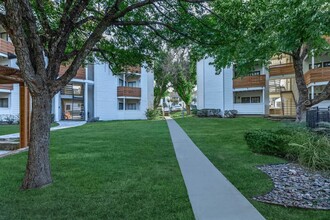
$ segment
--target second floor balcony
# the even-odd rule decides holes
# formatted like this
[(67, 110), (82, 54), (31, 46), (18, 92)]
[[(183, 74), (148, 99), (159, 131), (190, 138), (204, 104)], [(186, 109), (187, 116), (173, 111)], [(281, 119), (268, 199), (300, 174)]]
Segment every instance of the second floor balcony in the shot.
[(15, 49), (12, 43), (1, 38), (0, 39), (0, 53), (6, 54), (10, 53), (8, 54), (15, 54)]
[[(73, 78), (78, 79), (80, 79), (85, 80), (86, 78), (86, 73), (85, 68), (81, 67), (80, 67), (77, 72), (76, 76)], [(64, 74), (69, 67), (70, 66), (66, 66), (62, 65), (61, 64), (59, 74), (60, 76)]]
[(269, 67), (269, 73), (270, 77), (277, 76), (287, 75), (290, 74), (294, 74), (294, 68), (292, 63), (289, 63), (285, 64), (273, 65)]
[(140, 98), (141, 96), (141, 88), (137, 87), (130, 87), (122, 86), (118, 86), (117, 89), (117, 96), (120, 97), (133, 97)]
[(305, 76), (305, 81), (307, 85), (311, 83), (322, 82), (326, 82), (330, 81), (330, 67), (320, 67), (322, 68), (311, 69), (305, 73), (304, 78)]
[(0, 84), (0, 89), (9, 90), (13, 90), (13, 84)]
[(257, 75), (253, 76), (248, 76), (237, 78), (233, 80), (233, 87), (234, 89), (241, 88), (261, 87), (265, 87), (266, 83), (266, 79), (265, 75)]

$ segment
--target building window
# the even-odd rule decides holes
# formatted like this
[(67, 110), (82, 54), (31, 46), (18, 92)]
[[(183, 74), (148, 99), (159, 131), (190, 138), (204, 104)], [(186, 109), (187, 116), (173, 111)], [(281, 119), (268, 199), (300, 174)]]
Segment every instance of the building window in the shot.
[(127, 85), (129, 87), (136, 87), (137, 84), (135, 80), (134, 82), (128, 82)]
[(123, 86), (124, 84), (122, 79), (119, 79), (119, 83), (118, 81), (119, 85), (119, 86)]
[(119, 110), (123, 110), (123, 103), (119, 103), (118, 108)]
[(241, 99), (241, 103), (250, 103), (250, 97), (242, 97)]
[(4, 108), (8, 108), (9, 106), (8, 98), (0, 98), (0, 107)]
[[(314, 63), (314, 69), (321, 68), (322, 67), (322, 63)], [(312, 69), (312, 64), (309, 64), (309, 69)]]
[(136, 110), (137, 108), (136, 103), (128, 103), (127, 106), (127, 110)]
[(260, 103), (260, 97), (251, 97), (251, 103)]
[(252, 73), (251, 71), (249, 75), (251, 76), (255, 76), (260, 75), (260, 71), (252, 71)]
[(323, 67), (330, 67), (330, 61), (326, 62), (324, 62), (323, 65)]

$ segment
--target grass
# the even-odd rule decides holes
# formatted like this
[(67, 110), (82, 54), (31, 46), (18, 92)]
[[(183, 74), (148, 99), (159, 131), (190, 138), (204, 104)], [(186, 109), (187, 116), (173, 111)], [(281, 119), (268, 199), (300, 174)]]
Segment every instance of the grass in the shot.
[(329, 219), (330, 211), (323, 211), (307, 210), (292, 208), (286, 208), (281, 206), (266, 204), (252, 200), (253, 196), (264, 194), (272, 189), (273, 185), (269, 177), (256, 168), (257, 165), (280, 163), (287, 162), (277, 157), (255, 154), (249, 150), (243, 137), (245, 132), (252, 129), (260, 129), (272, 127), (281, 126), (280, 123), (271, 121), (261, 118), (247, 118), (225, 119), (189, 117), (191, 118), (177, 118), (176, 120), (187, 133), (194, 142), (209, 159), (236, 187), (261, 213), (266, 219), (273, 220), (280, 220), (284, 219), (291, 220)]
[[(16, 125), (0, 125), (0, 135), (5, 135), (9, 134), (18, 133), (19, 131), (19, 125), (15, 124)], [(52, 123), (51, 127), (55, 127), (58, 126), (58, 123)]]
[(80, 127), (52, 132), (51, 143), (51, 160), (53, 180), (53, 185), (38, 190), (20, 191), (19, 189), (24, 173), (27, 154), (24, 153), (0, 159), (0, 219), (193, 219), (193, 215), (182, 177), (175, 156), (167, 126), (165, 121), (124, 121), (120, 122), (105, 122), (91, 123)]

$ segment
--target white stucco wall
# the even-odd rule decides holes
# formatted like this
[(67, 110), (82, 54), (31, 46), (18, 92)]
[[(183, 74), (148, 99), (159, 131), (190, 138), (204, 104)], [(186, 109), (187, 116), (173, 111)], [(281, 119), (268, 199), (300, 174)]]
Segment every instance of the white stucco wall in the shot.
[[(233, 67), (232, 65), (225, 68), (218, 74), (217, 74), (214, 66), (209, 64), (214, 60), (211, 58), (206, 59), (200, 60), (197, 64), (197, 108), (199, 109), (208, 108), (219, 109), (223, 112), (226, 110), (231, 110), (235, 109), (239, 111), (239, 114), (265, 114), (266, 103), (264, 101), (268, 102), (268, 98), (264, 97), (268, 94), (263, 95), (262, 91), (265, 89), (262, 87), (258, 93), (261, 98), (261, 103), (256, 104), (254, 103), (239, 105), (241, 104), (234, 104), (233, 74)], [(261, 67), (256, 69), (261, 71), (261, 74), (267, 74), (267, 70)]]
[(95, 76), (94, 77), (94, 100), (95, 106), (94, 113), (95, 117), (99, 117), (101, 121), (102, 120), (117, 120), (146, 119), (145, 112), (149, 106), (152, 107), (153, 97), (153, 85), (154, 81), (153, 77), (153, 73), (147, 72), (146, 68), (142, 68), (141, 73), (140, 85), (141, 89), (141, 94), (140, 105), (139, 110), (118, 110), (118, 99), (117, 94), (118, 78), (112, 74), (107, 64), (95, 64), (94, 67)]
[(19, 84), (13, 84), (13, 90), (0, 90), (0, 98), (4, 97), (5, 98), (9, 97), (8, 98), (8, 108), (0, 108), (0, 115), (18, 115), (19, 113)]

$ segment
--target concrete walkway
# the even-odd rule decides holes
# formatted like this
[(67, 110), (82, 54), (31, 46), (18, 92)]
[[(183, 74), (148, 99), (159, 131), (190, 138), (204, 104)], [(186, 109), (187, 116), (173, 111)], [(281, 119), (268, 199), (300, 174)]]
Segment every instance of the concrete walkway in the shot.
[(176, 155), (184, 180), (195, 217), (198, 220), (259, 220), (264, 219), (263, 217), (241, 193), (236, 189), (206, 157), (191, 140), (183, 130), (174, 120), (169, 117), (166, 117)]
[[(83, 121), (59, 121), (58, 123), (59, 125), (55, 127), (52, 127), (51, 130), (52, 131), (64, 129), (80, 126), (84, 125), (87, 122)], [(16, 133), (12, 134), (4, 135), (0, 136), (0, 139), (12, 139), (19, 138), (19, 133)]]

